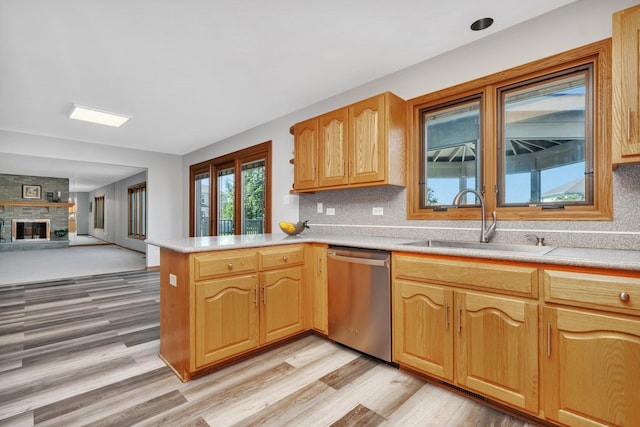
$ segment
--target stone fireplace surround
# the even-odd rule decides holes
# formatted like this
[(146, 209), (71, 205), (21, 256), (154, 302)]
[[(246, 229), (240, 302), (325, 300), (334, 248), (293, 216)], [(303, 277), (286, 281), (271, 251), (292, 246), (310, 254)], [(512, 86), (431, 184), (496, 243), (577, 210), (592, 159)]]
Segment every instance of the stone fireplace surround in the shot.
[[(0, 252), (60, 248), (65, 248), (69, 246), (68, 236), (61, 238), (54, 235), (54, 230), (69, 229), (69, 203), (53, 203), (48, 201), (46, 195), (50, 192), (56, 194), (61, 191), (61, 200), (67, 201), (69, 197), (69, 180), (65, 178), (60, 178), (14, 175), (0, 174), (0, 216), (4, 221), (4, 225), (0, 239)], [(28, 239), (23, 239), (12, 241), (12, 223), (13, 219), (45, 219), (50, 221), (48, 238)], [(41, 185), (41, 199), (22, 199), (22, 185)]]

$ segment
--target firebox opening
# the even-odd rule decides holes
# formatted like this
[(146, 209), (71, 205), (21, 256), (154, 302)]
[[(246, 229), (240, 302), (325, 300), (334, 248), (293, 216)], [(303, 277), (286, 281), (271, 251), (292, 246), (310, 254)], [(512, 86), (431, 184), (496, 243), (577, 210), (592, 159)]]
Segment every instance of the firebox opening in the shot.
[(12, 241), (46, 240), (50, 240), (50, 219), (12, 219)]

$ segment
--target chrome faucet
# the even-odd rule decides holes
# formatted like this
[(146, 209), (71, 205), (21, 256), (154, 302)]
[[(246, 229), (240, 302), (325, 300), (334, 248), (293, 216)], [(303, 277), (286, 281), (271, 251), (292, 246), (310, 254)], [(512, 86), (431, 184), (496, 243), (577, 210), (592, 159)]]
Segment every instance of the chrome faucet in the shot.
[(488, 243), (492, 237), (495, 232), (496, 224), (496, 213), (494, 210), (492, 213), (493, 223), (486, 229), (486, 221), (485, 217), (486, 213), (486, 208), (485, 201), (483, 197), (478, 191), (471, 189), (464, 189), (457, 194), (452, 202), (454, 206), (459, 206), (461, 201), (462, 196), (467, 193), (472, 193), (480, 200), (481, 208), (481, 230), (480, 243)]

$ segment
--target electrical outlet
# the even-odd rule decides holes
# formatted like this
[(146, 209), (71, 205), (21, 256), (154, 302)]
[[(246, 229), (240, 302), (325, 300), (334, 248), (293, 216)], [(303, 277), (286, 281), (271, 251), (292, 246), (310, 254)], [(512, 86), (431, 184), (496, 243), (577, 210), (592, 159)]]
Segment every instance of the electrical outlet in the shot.
[(172, 274), (169, 274), (169, 284), (172, 286), (177, 287), (177, 279), (176, 275)]
[(317, 205), (317, 213), (321, 214), (322, 212), (323, 214), (323, 204), (322, 202), (318, 202)]
[(335, 215), (335, 208), (327, 208), (326, 211), (326, 215)]
[(383, 211), (383, 207), (375, 207), (373, 208), (372, 209), (372, 215), (379, 216), (384, 215)]

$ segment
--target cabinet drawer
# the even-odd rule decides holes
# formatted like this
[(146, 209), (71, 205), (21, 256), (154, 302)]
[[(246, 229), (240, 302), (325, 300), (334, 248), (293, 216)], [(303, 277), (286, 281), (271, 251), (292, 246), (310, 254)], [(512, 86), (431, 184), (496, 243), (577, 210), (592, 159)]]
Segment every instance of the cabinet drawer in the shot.
[(455, 286), (463, 286), (510, 294), (534, 297), (538, 298), (538, 269), (531, 267), (525, 267), (508, 265), (488, 264), (477, 262), (430, 258), (419, 256), (403, 256), (394, 257), (392, 266), (395, 277), (399, 277), (436, 283), (449, 284)]
[(256, 250), (235, 250), (216, 253), (197, 254), (193, 258), (193, 266), (194, 280), (197, 281), (227, 275), (253, 272), (257, 271), (256, 258)]
[(289, 266), (300, 265), (304, 263), (304, 247), (301, 245), (293, 245), (289, 246), (279, 247), (268, 249), (261, 249), (258, 254), (260, 270), (285, 267)]
[(596, 274), (579, 273), (549, 270), (544, 271), (544, 295), (545, 301), (580, 306), (599, 306), (605, 308), (618, 308), (631, 309), (640, 311), (640, 278), (635, 278)]

